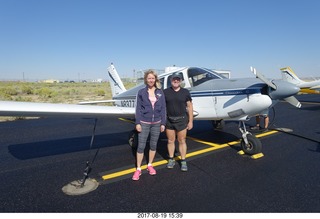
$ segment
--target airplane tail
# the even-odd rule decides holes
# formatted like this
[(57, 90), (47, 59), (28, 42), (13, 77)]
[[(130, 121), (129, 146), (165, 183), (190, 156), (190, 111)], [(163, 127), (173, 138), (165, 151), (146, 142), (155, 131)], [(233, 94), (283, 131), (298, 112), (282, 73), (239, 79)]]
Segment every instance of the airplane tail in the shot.
[(306, 81), (303, 80), (298, 77), (293, 71), (290, 67), (286, 67), (280, 69), (282, 73), (282, 79), (295, 85), (300, 88), (300, 92), (303, 93), (319, 93), (319, 90), (320, 80)]
[(291, 83), (297, 85), (305, 82), (299, 78), (290, 67), (285, 67), (280, 69), (282, 73), (282, 78), (283, 80)]
[(126, 89), (123, 84), (123, 83), (120, 78), (120, 77), (117, 72), (116, 68), (114, 66), (112, 62), (111, 64), (108, 68), (108, 73), (110, 81), (109, 80), (112, 93), (112, 97), (116, 96), (117, 95), (126, 91)]

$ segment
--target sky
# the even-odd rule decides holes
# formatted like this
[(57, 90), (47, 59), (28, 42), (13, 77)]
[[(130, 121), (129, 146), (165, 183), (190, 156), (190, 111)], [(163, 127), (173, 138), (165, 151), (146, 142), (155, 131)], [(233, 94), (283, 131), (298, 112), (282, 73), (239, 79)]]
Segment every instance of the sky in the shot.
[(320, 77), (320, 1), (314, 0), (174, 0), (0, 0), (0, 80), (32, 80), (55, 79), (62, 80), (107, 79), (107, 67), (113, 62), (121, 77), (133, 77), (135, 71), (150, 69), (163, 69), (168, 66), (193, 66), (224, 70), (230, 70), (232, 78), (254, 77), (250, 70), (250, 65), (269, 78), (281, 78), (280, 68), (290, 66), (299, 77)]

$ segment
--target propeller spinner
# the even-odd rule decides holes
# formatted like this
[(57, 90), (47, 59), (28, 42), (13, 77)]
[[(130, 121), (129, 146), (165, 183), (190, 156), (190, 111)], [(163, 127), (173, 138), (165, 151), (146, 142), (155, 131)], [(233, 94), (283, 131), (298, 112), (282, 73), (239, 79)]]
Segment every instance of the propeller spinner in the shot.
[(267, 79), (264, 75), (256, 71), (256, 69), (252, 67), (250, 67), (252, 72), (256, 75), (255, 76), (268, 85), (271, 89), (269, 93), (269, 96), (274, 100), (278, 100), (282, 99), (289, 103), (290, 104), (300, 109), (301, 105), (301, 103), (293, 96), (296, 94), (300, 91), (300, 88), (288, 82), (281, 80), (273, 80), (271, 81)]

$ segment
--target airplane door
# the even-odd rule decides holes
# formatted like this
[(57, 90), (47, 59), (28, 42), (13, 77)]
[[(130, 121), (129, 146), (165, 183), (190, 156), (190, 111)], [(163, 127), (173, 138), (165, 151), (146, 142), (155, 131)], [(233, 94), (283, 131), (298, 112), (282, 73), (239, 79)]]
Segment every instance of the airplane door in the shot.
[(214, 85), (214, 81), (212, 84), (211, 82), (211, 94), (213, 109), (214, 113), (214, 117), (220, 119), (218, 113), (219, 107), (218, 107), (219, 105), (217, 93), (215, 90), (216, 89)]
[(228, 113), (231, 109), (232, 112), (233, 104), (231, 104), (238, 101), (238, 97), (235, 95), (227, 95), (227, 91), (223, 89), (217, 89), (217, 85), (216, 87), (214, 83), (213, 86), (213, 101), (216, 114), (216, 117), (219, 119), (225, 119), (229, 118)]
[(194, 112), (195, 110), (198, 114), (197, 118), (199, 119), (208, 120), (213, 120), (217, 119), (217, 115), (216, 111), (217, 107), (216, 108), (217, 100), (214, 95), (213, 88), (213, 83), (207, 83), (205, 86), (205, 84), (197, 86), (193, 86), (190, 91), (191, 91), (192, 100), (193, 104)]

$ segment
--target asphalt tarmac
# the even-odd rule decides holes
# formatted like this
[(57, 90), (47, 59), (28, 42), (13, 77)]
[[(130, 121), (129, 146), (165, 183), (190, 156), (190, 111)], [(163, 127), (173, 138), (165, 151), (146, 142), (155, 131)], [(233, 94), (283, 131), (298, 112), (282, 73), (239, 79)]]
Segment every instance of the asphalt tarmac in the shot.
[[(227, 122), (222, 130), (213, 130), (210, 121), (195, 121), (193, 129), (188, 132), (188, 172), (182, 172), (178, 164), (172, 169), (166, 169), (166, 137), (162, 134), (159, 141), (155, 164), (157, 175), (151, 176), (144, 169), (139, 181), (133, 181), (131, 177), (135, 164), (135, 152), (128, 144), (128, 136), (134, 125), (127, 121), (118, 118), (98, 119), (95, 131), (95, 137), (90, 147), (95, 119), (61, 118), (44, 118), (0, 123), (0, 212), (5, 213), (17, 212), (52, 213), (58, 212), (73, 213), (89, 212), (100, 213), (140, 213), (144, 212), (175, 213), (320, 213), (320, 95), (298, 95), (297, 97), (302, 103), (302, 108), (298, 109), (284, 102), (278, 103), (270, 113), (270, 127), (268, 132), (258, 133), (263, 146), (262, 150), (263, 156), (257, 159), (237, 153), (241, 150), (238, 140), (241, 136), (236, 122)], [(84, 187), (91, 182), (98, 186), (86, 194), (67, 194), (62, 190), (68, 186), (74, 186), (74, 182), (85, 178), (86, 161), (89, 161), (90, 169)], [(255, 121), (253, 119), (247, 122), (248, 126), (253, 125)], [(279, 129), (292, 132), (273, 131)]]

